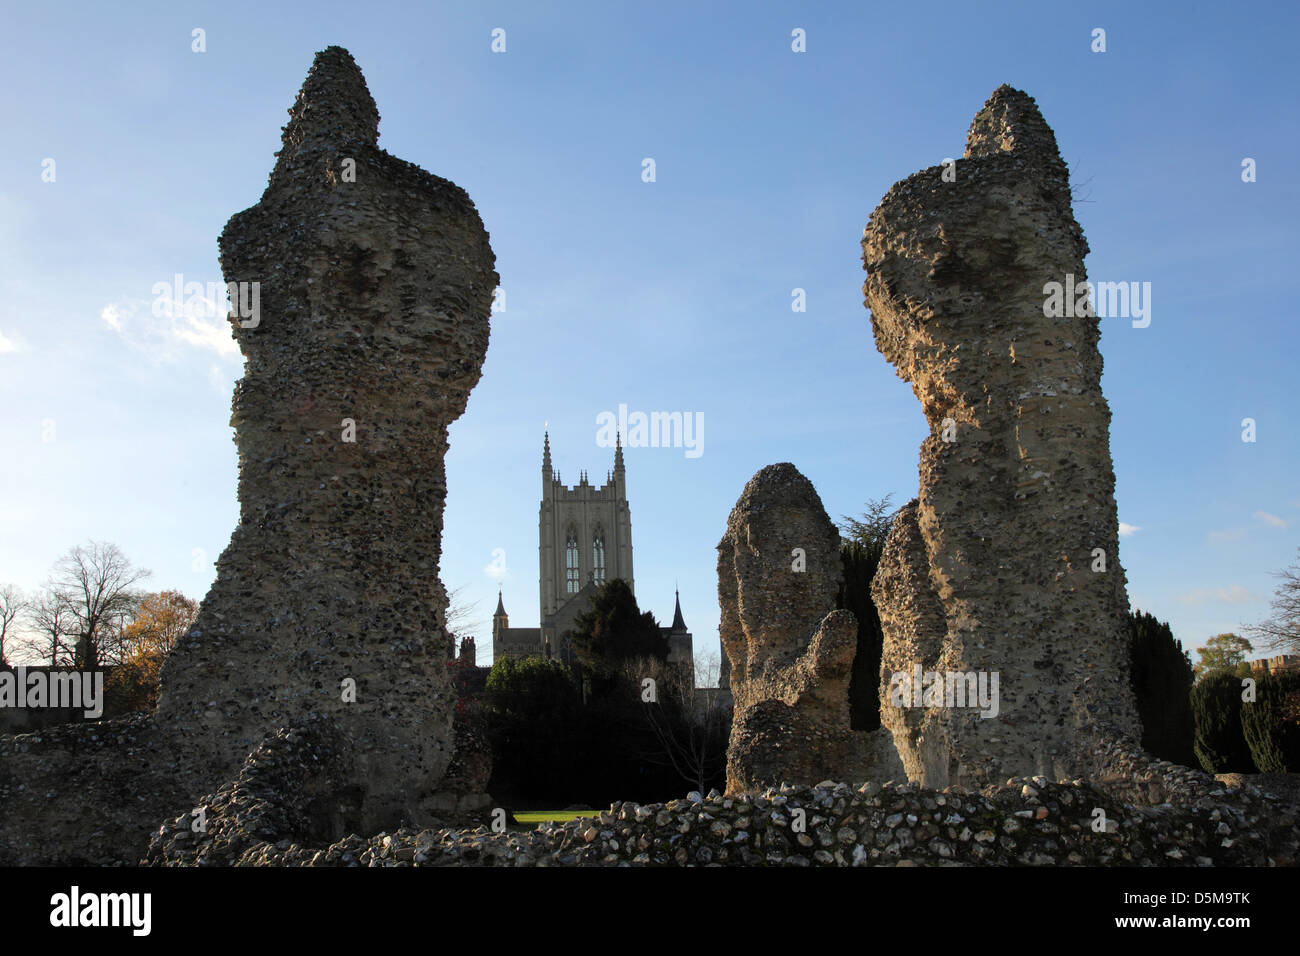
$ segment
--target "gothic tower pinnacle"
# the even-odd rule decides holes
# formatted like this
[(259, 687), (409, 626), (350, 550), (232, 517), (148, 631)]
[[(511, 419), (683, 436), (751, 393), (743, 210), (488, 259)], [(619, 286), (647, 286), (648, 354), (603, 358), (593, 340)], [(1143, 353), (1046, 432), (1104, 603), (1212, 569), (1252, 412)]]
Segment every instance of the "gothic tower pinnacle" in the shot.
[(683, 632), (687, 630), (682, 613), (680, 605), (680, 596), (679, 592), (675, 590), (676, 602), (674, 615), (671, 630), (676, 632), (678, 631)]

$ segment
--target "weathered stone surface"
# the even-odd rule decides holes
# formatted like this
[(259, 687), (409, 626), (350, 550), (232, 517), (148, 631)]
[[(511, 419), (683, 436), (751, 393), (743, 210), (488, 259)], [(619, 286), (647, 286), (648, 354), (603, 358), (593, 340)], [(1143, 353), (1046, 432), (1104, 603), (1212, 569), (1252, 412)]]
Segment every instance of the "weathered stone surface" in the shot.
[(137, 862), (144, 850), (150, 833), (162, 820), (186, 807), (189, 797), (182, 784), (188, 774), (183, 755), (176, 757), (151, 715), (137, 714), (100, 723), (65, 725), (29, 734), (0, 737), (0, 865), (105, 865)]
[[(261, 865), (369, 867), (438, 866), (871, 866), (1090, 866), (1199, 867), (1295, 865), (1300, 851), (1300, 811), (1295, 803), (1249, 785), (1238, 791), (1212, 786), (1196, 799), (1157, 807), (1134, 806), (1082, 779), (1058, 784), (1043, 778), (1010, 779), (980, 793), (954, 787), (937, 790), (890, 782), (856, 787), (829, 780), (731, 796), (716, 794), (647, 805), (614, 802), (606, 812), (559, 823), (545, 823), (530, 831), (489, 832), (487, 828), (400, 830), (364, 838), (352, 835), (325, 846), (276, 836), (275, 823), (284, 813), (276, 796), (268, 807), (257, 805), (252, 793), (229, 802), (260, 811), (257, 819), (271, 824), (259, 838), (232, 846), (227, 840), (196, 840), (206, 861)], [(1156, 761), (1142, 777), (1143, 785), (1186, 798), (1185, 778), (1208, 776)], [(1106, 828), (1094, 829), (1097, 809), (1105, 813)], [(278, 764), (291, 774), (291, 761), (279, 755)], [(794, 824), (802, 809), (803, 833)]]
[(289, 837), (306, 842), (327, 843), (350, 832), (346, 822), (357, 818), (362, 789), (356, 781), (349, 787), (340, 783), (355, 764), (355, 754), (332, 718), (307, 719), (305, 727), (281, 729), (267, 736), (245, 758), (237, 774), (216, 793), (197, 798), (194, 808), (163, 824), (152, 837), (144, 861), (154, 865), (236, 865), (257, 860), (263, 847)]
[[(1128, 678), (1125, 578), (1118, 560), (1117, 518), (1096, 317), (1046, 318), (1044, 284), (1085, 279), (1086, 241), (1071, 211), (1068, 174), (1051, 131), (1029, 96), (1003, 85), (976, 116), (954, 182), (944, 182), (942, 165), (919, 172), (891, 187), (864, 229), (865, 295), (877, 346), (915, 391), (931, 429), (921, 448), (919, 497), (897, 515), (872, 589), (884, 630), (881, 721), (890, 729), (909, 777), (930, 786), (982, 786), (1016, 775), (1068, 779), (1085, 774), (1098, 739), (1136, 740), (1139, 726)], [(999, 673), (999, 716), (945, 706), (899, 707), (891, 703), (891, 675), (920, 665), (924, 671)], [(1096, 548), (1104, 554), (1105, 571), (1094, 571)]]
[(850, 611), (834, 609), (842, 571), (839, 537), (811, 483), (788, 462), (765, 467), (749, 481), (731, 513), (719, 548), (720, 639), (730, 662), (730, 686), (736, 703), (728, 752), (727, 789), (731, 794), (782, 781), (811, 783), (836, 775), (853, 777), (865, 771), (865, 734), (854, 734), (849, 725), (848, 686), (856, 647), (857, 623)]
[[(220, 239), (223, 272), (229, 282), (258, 283), (258, 315), (230, 319), (247, 364), (233, 401), (241, 516), (192, 631), (167, 659), (156, 715), (0, 740), (0, 863), (134, 861), (143, 854), (150, 830), (236, 778), (250, 753), (277, 734), (314, 733), (340, 741), (307, 786), (312, 793), (335, 794), (337, 812), (310, 815), (315, 839), (432, 821), (435, 807), (484, 803), (482, 793), (464, 793), (486, 779), (483, 747), (464, 734), (455, 763), (454, 693), (445, 666), (454, 653), (445, 625), (446, 593), (438, 579), (448, 427), (463, 411), (488, 349), (490, 300), (498, 280), (486, 231), (465, 191), (377, 148), (378, 114), (359, 70), (346, 50), (333, 46), (319, 54), (284, 127), (282, 150), (260, 203), (232, 218)], [(355, 680), (355, 703), (345, 700), (342, 681)]]
[[(319, 712), (334, 714), (355, 744), (362, 833), (418, 817), (420, 799), (434, 792), (451, 758), (454, 696), (444, 665), (455, 654), (442, 620), (448, 601), (438, 573), (446, 482), (447, 427), (463, 413), (488, 348), (490, 299), (498, 280), (486, 231), (464, 190), (376, 148), (378, 115), (360, 71), (346, 51), (333, 46), (318, 55), (284, 129), (283, 147), (261, 202), (231, 219), (220, 239), (226, 281), (261, 282), (261, 321), (252, 329), (231, 321), (248, 366), (235, 394), (232, 418), (240, 454), (240, 519), (191, 633), (168, 659), (157, 720), (183, 729), (184, 745), (212, 767), (214, 779), (228, 777), (265, 734)], [(347, 677), (356, 681), (356, 703), (343, 702), (340, 686)], [(345, 441), (344, 418), (355, 421), (355, 441)], [(355, 183), (344, 173), (355, 162)]]

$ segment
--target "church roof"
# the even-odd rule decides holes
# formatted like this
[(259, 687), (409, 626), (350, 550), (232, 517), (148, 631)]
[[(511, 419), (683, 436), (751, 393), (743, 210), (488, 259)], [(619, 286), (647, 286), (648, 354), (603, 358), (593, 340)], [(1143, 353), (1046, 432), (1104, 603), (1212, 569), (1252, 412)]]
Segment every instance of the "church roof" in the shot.
[(557, 617), (562, 610), (574, 601), (585, 598), (587, 603), (576, 605), (576, 607), (580, 607), (585, 610), (588, 605), (602, 587), (593, 581), (589, 580), (579, 591), (569, 596), (567, 600), (557, 609), (556, 613)]

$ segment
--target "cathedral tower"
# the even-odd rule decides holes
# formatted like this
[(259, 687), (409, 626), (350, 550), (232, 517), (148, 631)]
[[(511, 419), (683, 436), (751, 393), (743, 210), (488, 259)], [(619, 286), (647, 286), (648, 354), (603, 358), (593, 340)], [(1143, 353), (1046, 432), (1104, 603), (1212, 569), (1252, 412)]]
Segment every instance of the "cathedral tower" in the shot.
[[(542, 490), (539, 518), (540, 616), (545, 640), (548, 619), (555, 617), (589, 584), (598, 588), (609, 579), (622, 578), (635, 593), (629, 508), (626, 495), (626, 479), (620, 435), (616, 440), (613, 472), (607, 472), (607, 482), (597, 488), (589, 482), (586, 472), (581, 472), (578, 484), (571, 488), (564, 485), (559, 474), (552, 470), (548, 432), (544, 438)], [(580, 602), (579, 614), (587, 602)]]
[[(568, 487), (553, 468), (548, 432), (544, 433), (542, 464), (542, 494), (539, 512), (539, 628), (511, 627), (500, 593), (492, 627), (494, 661), (504, 656), (520, 658), (535, 655), (574, 663), (567, 637), (577, 617), (589, 609), (591, 597), (608, 581), (621, 578), (635, 594), (630, 518), (621, 435), (616, 434), (613, 468), (602, 485), (594, 486), (583, 471), (576, 486)], [(678, 600), (672, 627), (660, 627), (670, 646), (669, 662), (693, 669), (692, 637), (684, 622)]]

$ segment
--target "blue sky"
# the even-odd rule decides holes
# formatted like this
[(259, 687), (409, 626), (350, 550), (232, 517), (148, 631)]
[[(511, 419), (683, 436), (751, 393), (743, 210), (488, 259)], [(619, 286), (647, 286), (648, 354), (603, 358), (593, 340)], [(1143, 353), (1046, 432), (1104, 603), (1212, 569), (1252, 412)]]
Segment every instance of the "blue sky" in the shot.
[[(638, 599), (664, 621), (671, 617), (675, 581), (699, 652), (717, 651), (716, 544), (745, 481), (763, 465), (790, 460), (813, 481), (834, 519), (889, 491), (900, 505), (915, 494), (924, 421), (916, 398), (875, 350), (861, 293), (860, 230), (893, 182), (961, 152), (970, 118), (1003, 81), (1034, 95), (1072, 168), (1092, 279), (1151, 282), (1151, 326), (1101, 320), (1120, 519), (1133, 529), (1120, 544), (1133, 604), (1168, 620), (1186, 647), (1258, 619), (1300, 542), (1300, 446), (1294, 422), (1297, 99), (1297, 6), (1270, 2), (1229, 11), (1212, 4), (816, 4), (419, 3), (13, 4), (0, 37), (0, 95), (7, 134), (0, 172), (0, 581), (36, 588), (60, 553), (90, 538), (112, 541), (154, 573), (149, 585), (203, 596), (238, 515), (229, 399), (242, 362), (220, 319), (152, 316), (152, 285), (173, 279), (219, 282), (216, 239), (227, 218), (260, 199), (288, 109), (318, 49), (345, 45), (363, 70), (381, 114), (380, 146), (466, 188), (490, 231), (507, 307), (495, 316), (483, 378), (452, 431), (441, 578), (477, 602), (483, 664), (497, 591), (492, 550), (506, 552), (505, 601), (515, 627), (537, 624), (537, 518), (543, 421), (549, 421), (554, 464), (571, 484), (583, 468), (602, 481), (613, 453), (597, 445), (596, 416), (619, 408), (703, 415), (703, 455), (690, 459), (680, 447), (626, 450)], [(1257, 182), (1241, 182), (1242, 158), (1256, 160)], [(1257, 420), (1257, 441), (1240, 440), (1244, 417)], [(805, 289), (807, 312), (791, 312), (792, 289)], [(492, 29), (506, 30), (506, 52), (491, 52)], [(206, 53), (191, 51), (193, 28), (206, 31)], [(1090, 51), (1096, 27), (1106, 30), (1106, 53)], [(806, 31), (806, 53), (791, 51), (793, 29)], [(643, 158), (655, 159), (656, 182), (642, 182)]]

